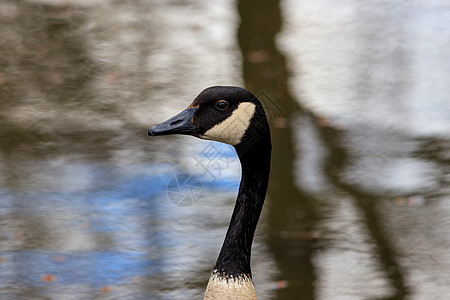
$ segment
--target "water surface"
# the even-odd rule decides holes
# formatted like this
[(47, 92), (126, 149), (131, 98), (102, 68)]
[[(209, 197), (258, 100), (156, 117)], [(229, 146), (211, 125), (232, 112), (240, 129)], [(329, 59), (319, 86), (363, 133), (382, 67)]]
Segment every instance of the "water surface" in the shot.
[(323, 1), (132, 1), (32, 0), (0, 2), (0, 244), (0, 299), (200, 299), (226, 232), (240, 179), (240, 167), (233, 147), (190, 137), (147, 137), (147, 128), (181, 111), (203, 88), (213, 85), (243, 85), (262, 99), (271, 123), (273, 142), (272, 170), (267, 199), (256, 234), (252, 260), (253, 276), (259, 299), (447, 299), (450, 294), (449, 270), (450, 225), (449, 184), (450, 133), (449, 30), (450, 7), (443, 1), (405, 3), (398, 1), (341, 2)]

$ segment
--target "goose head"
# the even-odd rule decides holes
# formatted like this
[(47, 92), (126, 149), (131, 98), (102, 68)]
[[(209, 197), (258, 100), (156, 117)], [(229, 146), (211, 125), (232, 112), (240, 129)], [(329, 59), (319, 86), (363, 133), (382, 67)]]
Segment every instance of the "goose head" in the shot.
[(269, 126), (262, 106), (258, 99), (251, 93), (243, 88), (228, 86), (215, 86), (203, 90), (186, 109), (168, 120), (149, 129), (148, 133), (152, 136), (174, 134), (192, 135), (204, 139), (222, 142), (234, 146), (241, 162), (242, 168), (242, 177), (234, 209), (223, 245), (207, 287), (204, 299), (256, 299), (251, 277), (250, 261), (251, 245), (258, 220), (261, 212), (265, 197), (270, 169), (271, 143)]
[(152, 136), (175, 134), (190, 135), (204, 139), (217, 141), (229, 144), (238, 148), (252, 143), (268, 135), (268, 126), (264, 111), (262, 106), (258, 99), (250, 92), (240, 87), (228, 86), (214, 86), (206, 89), (201, 92), (185, 110), (164, 122), (149, 129), (148, 134)]

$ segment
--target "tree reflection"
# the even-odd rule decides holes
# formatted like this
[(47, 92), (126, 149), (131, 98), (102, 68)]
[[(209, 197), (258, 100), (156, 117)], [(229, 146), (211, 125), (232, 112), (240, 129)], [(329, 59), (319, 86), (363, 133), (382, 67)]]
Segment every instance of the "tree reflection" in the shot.
[(243, 71), (246, 87), (256, 94), (263, 92), (268, 95), (267, 99), (262, 98), (261, 101), (274, 101), (280, 108), (280, 114), (271, 118), (273, 150), (271, 169), (271, 178), (268, 193), (268, 202), (266, 206), (269, 211), (269, 244), (279, 266), (281, 273), (277, 280), (288, 280), (290, 285), (287, 289), (278, 290), (279, 299), (313, 299), (315, 294), (314, 287), (315, 276), (312, 260), (314, 241), (311, 231), (317, 221), (318, 216), (313, 204), (315, 200), (296, 187), (293, 167), (297, 154), (294, 149), (293, 138), (293, 129), (290, 124), (293, 116), (306, 115), (291, 95), (287, 84), (288, 76), (285, 58), (278, 50), (275, 44), (275, 36), (280, 31), (282, 23), (279, 1), (271, 1), (243, 0), (238, 5), (241, 22), (239, 29), (239, 43), (243, 57)]

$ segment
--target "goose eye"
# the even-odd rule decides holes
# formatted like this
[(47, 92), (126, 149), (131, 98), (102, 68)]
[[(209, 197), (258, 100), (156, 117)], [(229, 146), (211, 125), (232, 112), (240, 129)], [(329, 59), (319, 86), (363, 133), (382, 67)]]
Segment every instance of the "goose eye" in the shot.
[(220, 100), (216, 102), (215, 107), (220, 110), (225, 110), (228, 106), (228, 102), (224, 100)]

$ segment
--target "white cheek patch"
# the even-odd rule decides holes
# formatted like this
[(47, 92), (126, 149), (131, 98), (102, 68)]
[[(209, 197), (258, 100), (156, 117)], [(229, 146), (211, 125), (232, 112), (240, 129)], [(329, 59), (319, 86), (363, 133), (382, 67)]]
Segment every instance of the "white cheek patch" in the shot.
[(230, 144), (234, 146), (240, 143), (242, 138), (244, 135), (250, 124), (250, 122), (255, 112), (256, 107), (254, 103), (248, 102), (241, 102), (238, 106), (228, 118), (213, 127), (204, 133), (200, 138), (218, 141)]

